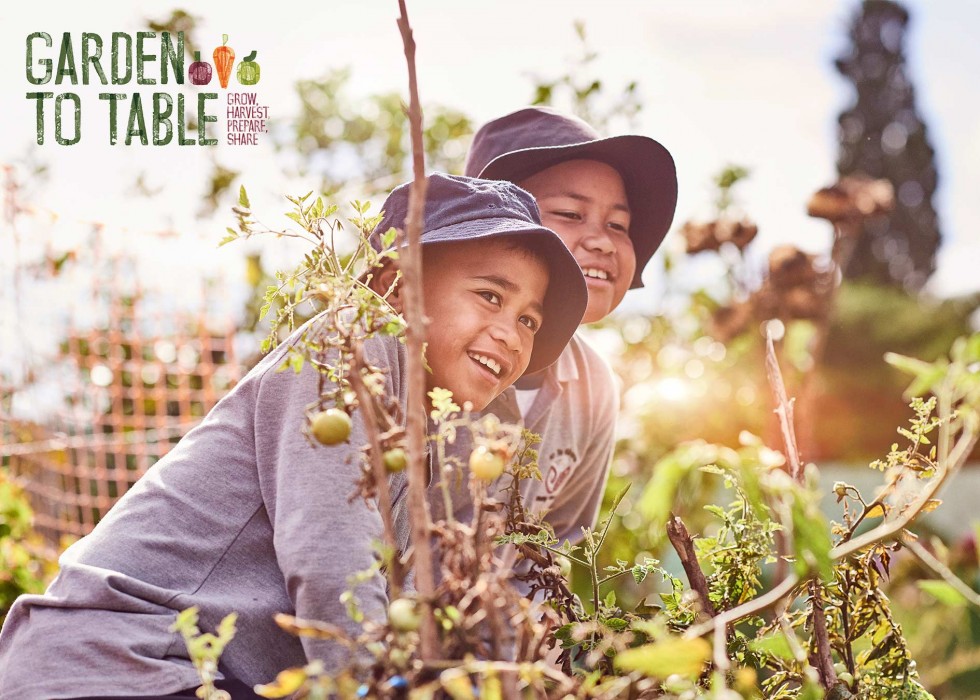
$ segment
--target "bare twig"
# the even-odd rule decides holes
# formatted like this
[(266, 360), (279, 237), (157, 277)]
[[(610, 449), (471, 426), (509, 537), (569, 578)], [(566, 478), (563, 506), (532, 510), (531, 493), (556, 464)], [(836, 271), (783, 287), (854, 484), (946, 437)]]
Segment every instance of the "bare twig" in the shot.
[[(793, 419), (793, 406), (787, 395), (771, 335), (767, 329), (766, 348), (766, 360), (767, 374), (776, 404), (775, 411), (779, 419), (786, 455), (789, 462), (791, 476), (799, 483), (803, 483), (803, 471), (800, 461)], [(810, 661), (816, 668), (823, 688), (829, 690), (837, 684), (837, 678), (833, 666), (830, 643), (823, 610), (821, 590), (818, 581), (810, 581), (811, 598), (809, 616), (812, 622), (813, 638), (816, 650)], [(785, 547), (785, 539), (780, 543)]]
[(766, 338), (766, 370), (776, 405), (774, 411), (778, 416), (787, 459), (789, 463), (791, 477), (798, 482), (802, 482), (803, 472), (800, 461), (793, 421), (793, 406), (787, 395), (775, 350), (771, 333), (767, 329)]
[(706, 578), (697, 560), (691, 535), (679, 517), (673, 516), (668, 521), (666, 527), (668, 539), (678, 555), (689, 581), (691, 588), (697, 593), (702, 613), (713, 618), (717, 613), (710, 600)]
[(980, 608), (980, 595), (970, 587), (922, 545), (913, 534), (903, 530), (901, 540), (904, 546), (915, 555), (924, 566), (940, 577), (951, 586), (971, 604)]
[(362, 380), (361, 371), (364, 367), (363, 350), (360, 346), (355, 346), (351, 373), (349, 380), (357, 396), (361, 409), (361, 416), (370, 446), (370, 459), (378, 500), (378, 505), (384, 526), (385, 543), (393, 554), (389, 565), (390, 577), (391, 597), (397, 597), (400, 593), (404, 578), (404, 573), (395, 537), (391, 496), (389, 487), (387, 471), (383, 463), (380, 438), (373, 401), (367, 388)]
[(821, 684), (828, 691), (837, 685), (837, 676), (835, 672), (823, 606), (822, 591), (818, 582), (814, 579), (810, 582), (811, 604), (811, 617), (813, 628), (813, 637), (816, 648), (810, 659), (810, 663), (816, 668)]
[(784, 597), (790, 593), (799, 582), (799, 577), (794, 573), (782, 580), (775, 588), (765, 594), (729, 610), (722, 612), (703, 623), (691, 627), (685, 632), (684, 636), (689, 638), (702, 636), (719, 628), (723, 628), (747, 616), (760, 612), (777, 603)]
[[(928, 501), (932, 499), (941, 487), (953, 473), (957, 472), (977, 442), (977, 436), (971, 432), (962, 435), (950, 451), (948, 459), (940, 461), (940, 473), (933, 481), (926, 485), (919, 497), (908, 506), (899, 517), (892, 521), (885, 522), (860, 536), (837, 545), (830, 552), (832, 559), (842, 559), (869, 546), (888, 539), (892, 539), (917, 517)], [(942, 431), (946, 424), (939, 429)]]
[[(408, 381), (407, 400), (408, 491), (407, 496), (411, 538), (414, 554), (416, 588), (424, 605), (431, 605), (435, 589), (434, 565), (430, 540), (430, 519), (425, 495), (427, 471), (425, 464), (425, 386), (422, 359), (424, 344), (424, 312), (422, 296), (422, 272), (420, 243), (423, 221), (426, 186), (421, 124), (422, 120), (415, 66), (415, 43), (409, 22), (405, 0), (399, 0), (400, 15), (398, 23), (403, 42), (409, 77), (409, 118), (413, 158), (413, 176), (404, 236), (408, 239), (400, 260), (404, 276), (405, 315), (408, 327), (407, 332)], [(438, 638), (433, 614), (422, 615), (420, 630), (420, 655), (423, 660), (438, 658)]]

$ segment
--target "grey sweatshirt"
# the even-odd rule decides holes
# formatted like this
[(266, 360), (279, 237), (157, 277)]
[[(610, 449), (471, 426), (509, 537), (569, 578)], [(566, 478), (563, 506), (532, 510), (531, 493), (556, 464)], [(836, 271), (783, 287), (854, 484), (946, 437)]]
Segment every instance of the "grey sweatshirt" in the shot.
[[(371, 542), (382, 539), (382, 522), (375, 506), (351, 497), (359, 470), (357, 449), (367, 441), (356, 412), (349, 444), (331, 447), (310, 444), (302, 433), (307, 407), (318, 399), (318, 377), (308, 364), (298, 376), (291, 370), (276, 372), (298, 332), (260, 362), (183, 440), (124, 496), (91, 533), (69, 548), (60, 558), (60, 573), (44, 595), (23, 595), (12, 608), (0, 633), (0, 697), (26, 700), (109, 694), (168, 694), (200, 684), (180, 636), (168, 630), (179, 611), (196, 604), (200, 609), (200, 628), (212, 632), (226, 613), (238, 612), (238, 633), (221, 658), (220, 671), (250, 684), (271, 681), (280, 670), (320, 657), (329, 669), (343, 665), (346, 653), (334, 642), (299, 639), (278, 629), (272, 617), (279, 612), (330, 622), (355, 632), (339, 599), (352, 574), (368, 569), (375, 561)], [(394, 339), (370, 339), (365, 348), (368, 361), (387, 370), (388, 391), (405, 405), (404, 347)], [(354, 590), (366, 616), (383, 617), (387, 601), (384, 580), (378, 574)], [(400, 474), (392, 480), (393, 496), (405, 485)]]

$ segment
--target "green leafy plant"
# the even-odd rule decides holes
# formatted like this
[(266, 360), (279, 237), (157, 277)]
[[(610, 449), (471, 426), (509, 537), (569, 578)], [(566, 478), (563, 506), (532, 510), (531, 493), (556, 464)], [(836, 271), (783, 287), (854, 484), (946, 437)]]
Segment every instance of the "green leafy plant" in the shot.
[(41, 593), (56, 571), (56, 554), (33, 529), (33, 512), (20, 485), (8, 477), (6, 469), (2, 468), (0, 472), (0, 621), (4, 617), (16, 598), (24, 593)]
[(200, 677), (202, 684), (195, 693), (200, 700), (231, 700), (230, 693), (215, 687), (218, 660), (224, 649), (233, 638), (235, 634), (236, 613), (229, 613), (220, 623), (216, 633), (202, 633), (198, 627), (198, 611), (196, 607), (191, 607), (180, 612), (171, 629), (176, 632), (180, 633), (185, 643), (191, 660)]

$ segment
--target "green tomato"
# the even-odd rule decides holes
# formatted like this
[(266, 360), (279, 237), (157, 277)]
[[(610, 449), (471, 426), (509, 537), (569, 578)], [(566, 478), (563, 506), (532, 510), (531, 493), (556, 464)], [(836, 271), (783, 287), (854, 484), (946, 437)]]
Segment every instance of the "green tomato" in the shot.
[(416, 631), (419, 627), (421, 621), (421, 617), (415, 601), (407, 598), (398, 598), (389, 603), (388, 614), (388, 620), (391, 627), (398, 632), (409, 632)]
[(561, 575), (565, 580), (569, 580), (572, 572), (572, 564), (571, 560), (563, 556), (557, 556), (556, 561)]
[(504, 460), (499, 456), (484, 446), (479, 446), (471, 452), (469, 460), (469, 468), (474, 477), (486, 481), (491, 481), (499, 477), (504, 471)]
[(312, 432), (317, 441), (325, 445), (336, 445), (348, 440), (351, 430), (351, 419), (346, 412), (336, 408), (330, 408), (315, 415), (312, 420), (311, 425)]
[(383, 462), (387, 472), (394, 473), (403, 471), (407, 465), (407, 456), (403, 448), (399, 447), (394, 447), (383, 453)]

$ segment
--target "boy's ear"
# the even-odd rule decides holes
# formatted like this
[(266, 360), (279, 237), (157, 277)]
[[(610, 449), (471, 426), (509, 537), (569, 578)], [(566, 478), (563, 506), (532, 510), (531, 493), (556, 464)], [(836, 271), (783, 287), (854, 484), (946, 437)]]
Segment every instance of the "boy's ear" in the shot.
[(402, 311), (401, 304), (401, 287), (400, 283), (395, 283), (398, 279), (399, 268), (396, 261), (389, 259), (384, 262), (382, 267), (376, 271), (369, 285), (373, 291), (382, 296), (389, 293), (387, 300), (399, 313)]

